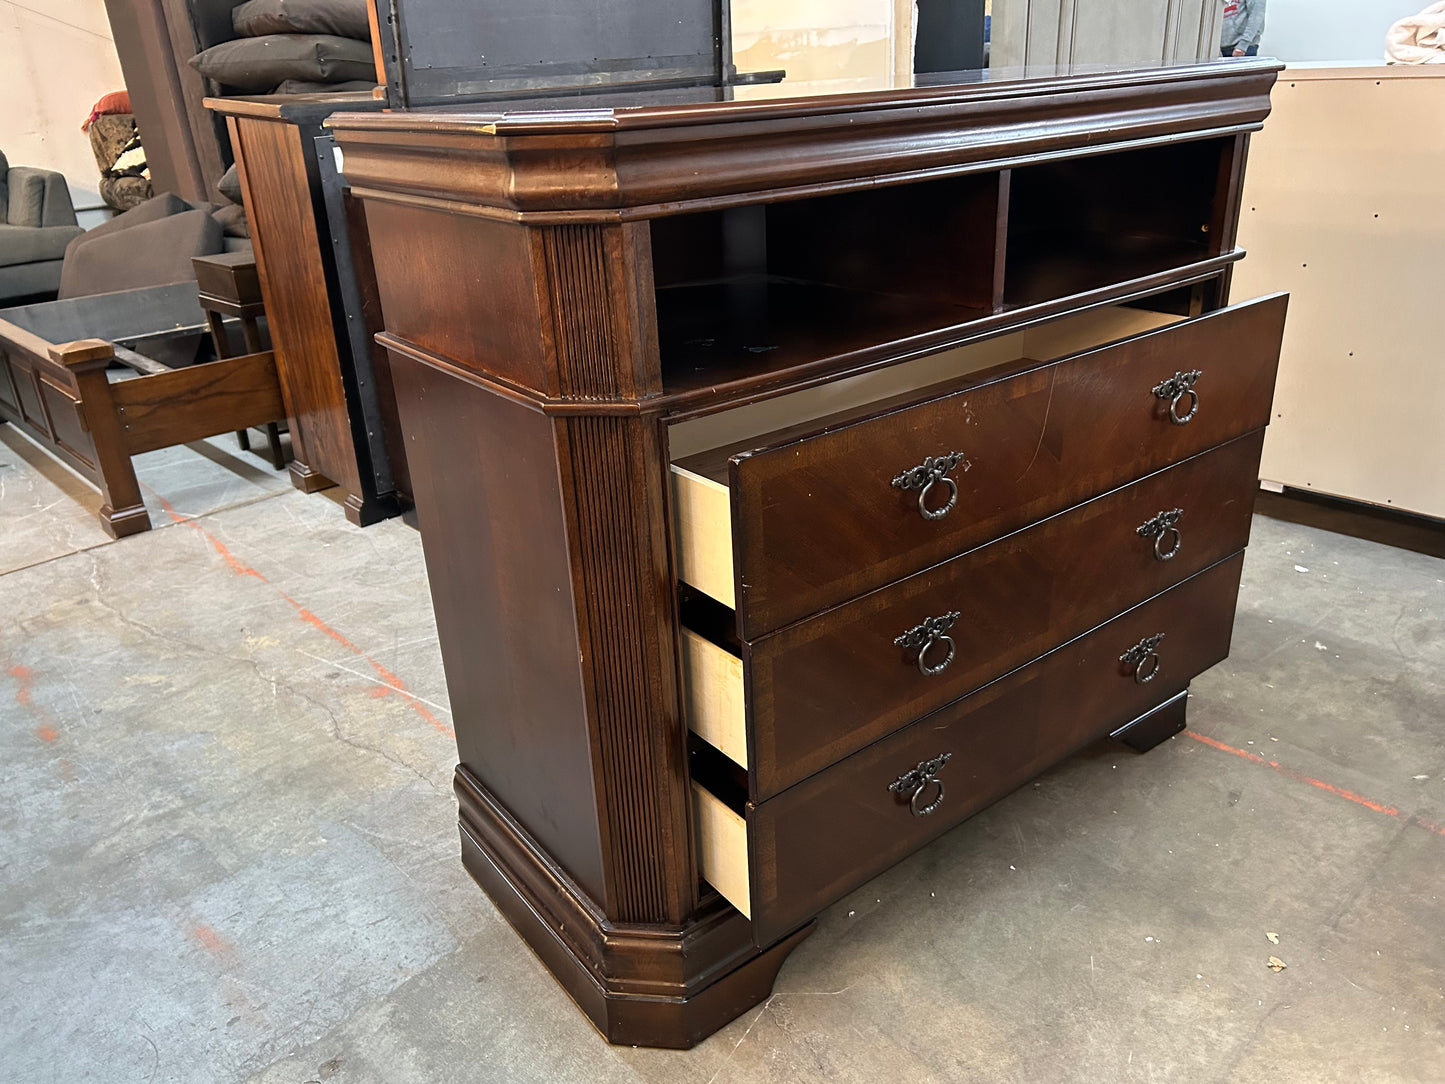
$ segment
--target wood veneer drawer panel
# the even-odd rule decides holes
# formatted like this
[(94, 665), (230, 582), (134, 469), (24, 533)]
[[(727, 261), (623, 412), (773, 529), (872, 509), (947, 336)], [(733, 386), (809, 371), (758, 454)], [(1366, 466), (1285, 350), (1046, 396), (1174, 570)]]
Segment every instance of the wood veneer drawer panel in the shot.
[[(1247, 544), (1263, 434), (1261, 429), (877, 591), (742, 646), (740, 658), (688, 629), (684, 630), (685, 713), (692, 730), (750, 771), (750, 798), (762, 801), (876, 740), (987, 683), (1243, 548)], [(952, 621), (932, 643), (898, 642), (899, 637), (935, 618)], [(1160, 525), (1159, 535), (1140, 535), (1141, 526)]]
[[(1163, 703), (1228, 653), (1243, 554), (1225, 560), (1014, 673), (880, 741), (763, 803), (744, 803), (739, 813), (693, 782), (701, 875), (752, 919), (756, 943), (768, 944), (878, 873), (1084, 745)], [(1145, 639), (1160, 634), (1155, 678), (1142, 684), (1121, 656)], [(915, 799), (911, 787), (890, 788), (912, 770), (947, 754), (933, 779)], [(915, 816), (909, 799), (921, 810), (942, 797), (933, 812)]]
[[(722, 450), (683, 459), (674, 467), (680, 576), (737, 611), (741, 639), (750, 639), (915, 572), (1140, 476), (1268, 424), (1287, 298), (1276, 294), (995, 379), (985, 376), (881, 406), (870, 417), (833, 419), (763, 438), (751, 448)], [(955, 452), (960, 457), (946, 481), (934, 485), (927, 498), (934, 510), (944, 504), (951, 483), (959, 491), (952, 509), (935, 519), (920, 514), (920, 490), (907, 488), (907, 473)], [(1198, 410), (1184, 425), (1170, 422), (1170, 400), (1155, 393), (1176, 374), (1197, 371)], [(1178, 402), (1183, 414), (1191, 401), (1187, 393)]]

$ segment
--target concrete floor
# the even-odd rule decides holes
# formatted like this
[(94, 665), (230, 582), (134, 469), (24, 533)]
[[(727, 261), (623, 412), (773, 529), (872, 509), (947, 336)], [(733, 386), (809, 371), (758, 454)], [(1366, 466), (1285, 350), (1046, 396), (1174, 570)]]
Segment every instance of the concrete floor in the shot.
[(983, 1081), (1445, 1081), (1445, 561), (1258, 517), (1229, 661), (1194, 683), (1190, 731), (1142, 758), (1108, 746), (1078, 756), (834, 906), (783, 969), (774, 996), (690, 1053), (608, 1048), (461, 870), (449, 784), (455, 752), (418, 537), (397, 521), (357, 531), (332, 499), (299, 494), (228, 438), (144, 458), (158, 530), (111, 544), (90, 519), (98, 500), (8, 426), (0, 433), (0, 1080), (292, 1084), (504, 1082)]

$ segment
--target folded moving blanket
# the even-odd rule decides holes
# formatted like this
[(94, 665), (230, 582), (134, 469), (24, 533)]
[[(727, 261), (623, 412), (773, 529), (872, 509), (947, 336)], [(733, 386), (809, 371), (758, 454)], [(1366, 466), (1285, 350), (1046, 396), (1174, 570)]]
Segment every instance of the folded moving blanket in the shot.
[(1431, 4), (1419, 14), (1399, 20), (1387, 31), (1385, 56), (1388, 63), (1417, 64), (1445, 63), (1445, 0)]

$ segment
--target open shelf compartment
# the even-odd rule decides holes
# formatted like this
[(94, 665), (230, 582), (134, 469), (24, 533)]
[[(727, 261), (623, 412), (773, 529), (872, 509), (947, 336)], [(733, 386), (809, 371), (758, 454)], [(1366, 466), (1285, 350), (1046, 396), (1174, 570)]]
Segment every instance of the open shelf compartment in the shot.
[(1000, 173), (993, 173), (662, 218), (651, 223), (652, 257), (663, 382), (667, 391), (685, 391), (779, 371), (975, 320), (996, 311), (1000, 301)]
[(1159, 291), (1159, 277), (1227, 256), (1225, 193), (1230, 192), (1237, 147), (1234, 137), (1220, 137), (1049, 161), (1009, 169), (657, 218), (649, 225), (662, 383), (665, 393), (685, 396), (785, 380), (937, 349), (1018, 312), (1022, 318), (1092, 293), (1125, 295), (1137, 287)]
[(1005, 308), (1024, 307), (1142, 277), (1219, 255), (1223, 241), (1218, 199), (1221, 171), (1231, 164), (1233, 138), (1178, 143), (1014, 168), (1009, 186), (1003, 298)]

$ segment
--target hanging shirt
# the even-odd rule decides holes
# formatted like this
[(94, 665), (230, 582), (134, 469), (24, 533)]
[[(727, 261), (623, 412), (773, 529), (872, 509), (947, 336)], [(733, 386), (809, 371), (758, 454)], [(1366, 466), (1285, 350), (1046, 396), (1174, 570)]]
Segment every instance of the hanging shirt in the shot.
[(1226, 0), (1224, 7), (1223, 27), (1221, 37), (1221, 48), (1231, 51), (1235, 49), (1246, 50), (1250, 47), (1258, 47), (1264, 27), (1265, 13), (1265, 0)]

